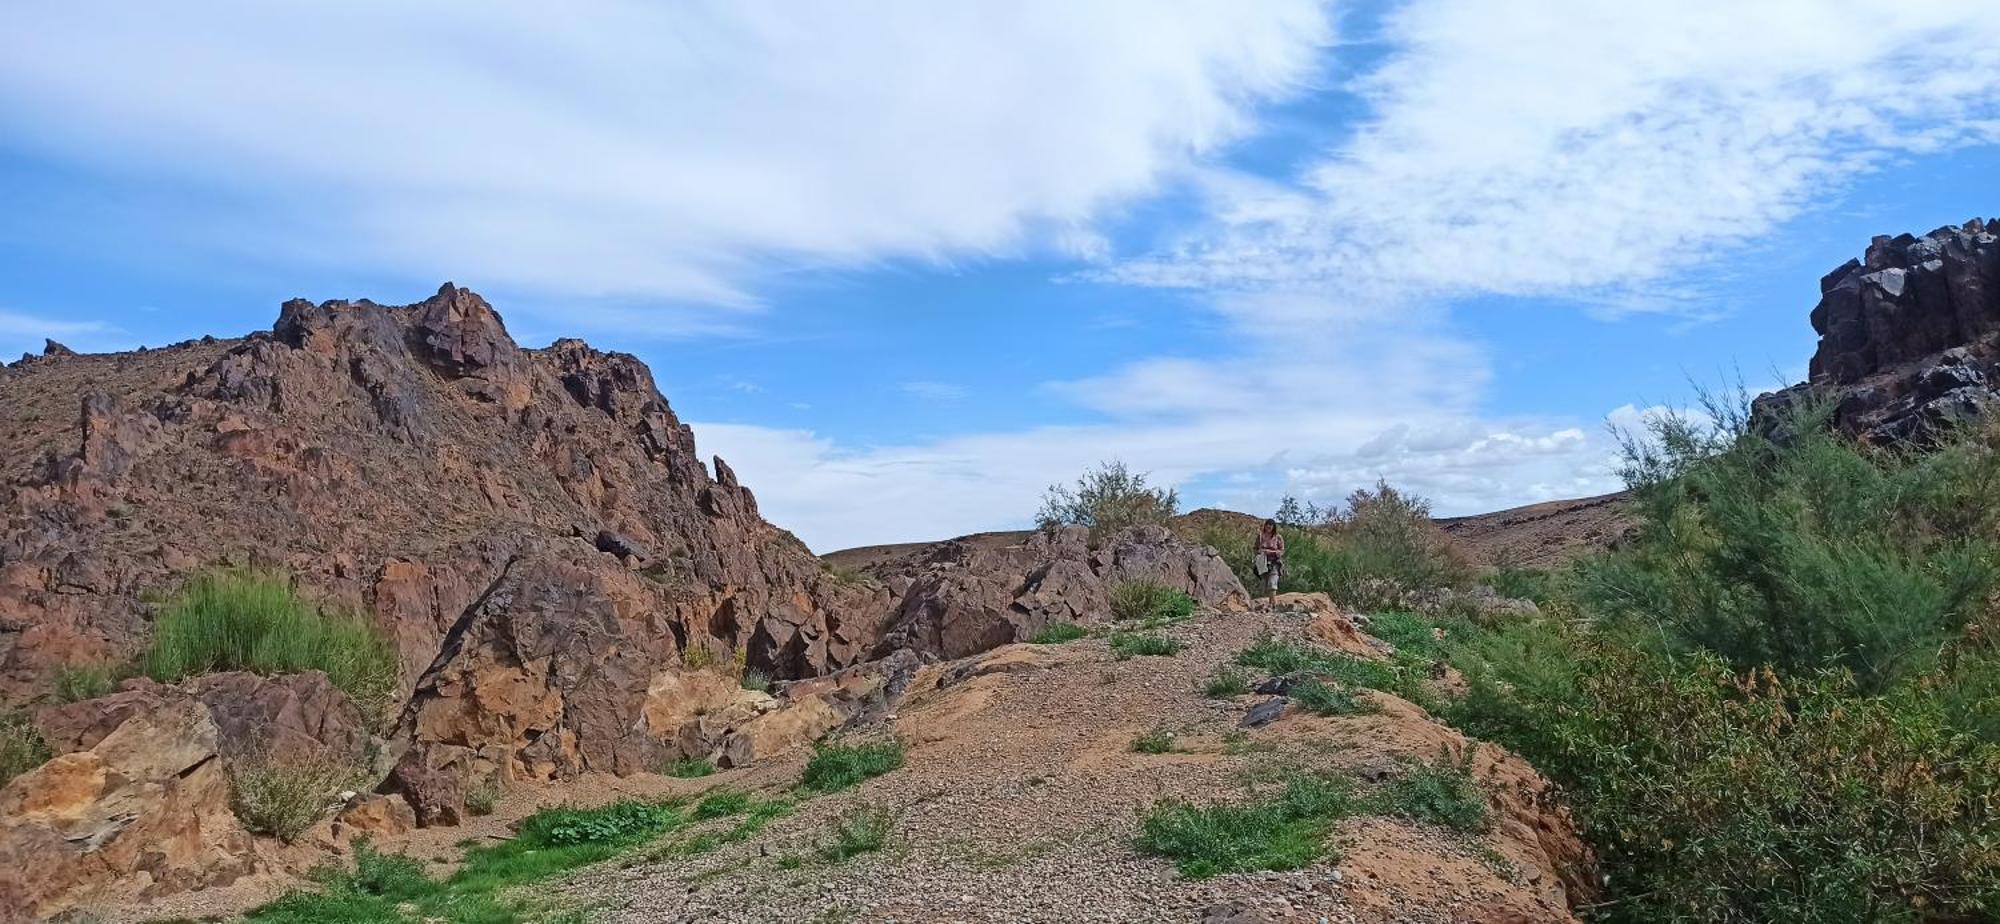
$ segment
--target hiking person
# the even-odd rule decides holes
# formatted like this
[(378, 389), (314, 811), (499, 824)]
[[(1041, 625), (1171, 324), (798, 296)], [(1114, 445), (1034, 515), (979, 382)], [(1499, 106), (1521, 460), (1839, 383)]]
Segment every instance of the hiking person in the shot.
[(1281, 578), (1285, 548), (1285, 541), (1275, 520), (1266, 520), (1260, 530), (1253, 559), (1253, 572), (1265, 581), (1268, 596), (1275, 599)]

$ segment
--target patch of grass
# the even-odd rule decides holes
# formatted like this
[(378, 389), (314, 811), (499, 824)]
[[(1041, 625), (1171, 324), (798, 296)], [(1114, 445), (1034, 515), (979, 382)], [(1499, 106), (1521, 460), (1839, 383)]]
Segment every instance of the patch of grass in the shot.
[(1202, 806), (1176, 800), (1159, 802), (1143, 818), (1137, 845), (1142, 851), (1172, 858), (1185, 878), (1205, 878), (1223, 873), (1299, 869), (1329, 855), (1326, 837), (1334, 824), (1357, 811), (1358, 804), (1347, 782), (1329, 777), (1293, 776), (1279, 793), (1239, 803)]
[(691, 815), (692, 819), (699, 821), (734, 816), (747, 811), (753, 804), (753, 798), (749, 793), (739, 790), (723, 789), (712, 793), (701, 800), (696, 806)]
[(324, 611), (301, 598), (284, 578), (273, 573), (224, 569), (196, 576), (162, 604), (155, 622), (155, 639), (144, 659), (144, 671), (155, 680), (170, 682), (208, 673), (237, 670), (269, 675), (321, 670), (373, 719), (384, 717), (397, 686), (399, 669), (394, 646), (370, 623), (361, 617)]
[(113, 692), (119, 680), (119, 672), (104, 664), (66, 664), (57, 670), (52, 686), (52, 694), (59, 703), (75, 703), (97, 698)]
[(1221, 699), (1247, 694), (1251, 688), (1249, 675), (1234, 665), (1221, 665), (1212, 673), (1203, 687), (1204, 695), (1210, 698)]
[(1491, 815), (1485, 795), (1469, 771), (1474, 750), (1469, 747), (1462, 761), (1442, 766), (1425, 764), (1418, 765), (1386, 784), (1375, 796), (1373, 803), (1377, 811), (1422, 823), (1434, 825), (1462, 833), (1480, 833), (1491, 827)]
[(1061, 644), (1088, 637), (1089, 631), (1073, 623), (1061, 622), (1051, 624), (1043, 629), (1029, 640), (1034, 644)]
[(712, 775), (718, 771), (713, 762), (707, 759), (690, 757), (673, 762), (665, 768), (666, 775), (677, 778), (698, 778)]
[(1290, 698), (1302, 708), (1322, 716), (1337, 716), (1367, 714), (1375, 711), (1372, 705), (1356, 697), (1351, 688), (1316, 678), (1306, 678), (1295, 683), (1289, 691)]
[(1260, 668), (1274, 675), (1307, 674), (1348, 688), (1367, 688), (1393, 693), (1427, 708), (1436, 702), (1426, 682), (1429, 662), (1418, 658), (1406, 660), (1373, 660), (1325, 650), (1306, 643), (1266, 635), (1238, 654), (1237, 663), (1244, 666)]
[(767, 692), (773, 683), (769, 675), (761, 670), (751, 668), (743, 671), (740, 680), (740, 685), (743, 689), (758, 692)]
[(1130, 746), (1132, 752), (1148, 754), (1164, 754), (1174, 750), (1175, 733), (1164, 729), (1156, 728), (1135, 737)]
[(1181, 642), (1166, 636), (1150, 633), (1120, 633), (1112, 636), (1109, 641), (1110, 649), (1119, 660), (1125, 660), (1139, 655), (1172, 657), (1185, 647)]
[(1112, 616), (1118, 621), (1143, 622), (1161, 624), (1183, 620), (1192, 616), (1195, 609), (1195, 601), (1186, 593), (1151, 580), (1140, 579), (1120, 582), (1111, 588), (1108, 595)]
[(39, 766), (54, 756), (46, 742), (27, 716), (12, 712), (0, 711), (0, 787), (15, 777)]
[(314, 825), (335, 805), (337, 792), (356, 784), (360, 775), (357, 768), (326, 757), (316, 756), (288, 762), (244, 761), (231, 768), (232, 809), (251, 831), (275, 836), (289, 843)]
[(636, 800), (623, 800), (594, 808), (556, 807), (538, 812), (521, 822), (518, 840), (550, 847), (559, 847), (592, 844), (623, 844), (652, 837), (678, 826), (684, 820), (674, 804)]
[(1274, 744), (1254, 740), (1248, 731), (1240, 729), (1233, 729), (1222, 736), (1224, 753), (1231, 756), (1240, 756), (1248, 754), (1269, 752), (1276, 749)]
[(465, 804), (468, 812), (475, 816), (491, 815), (498, 805), (502, 792), (495, 780), (488, 778), (468, 790), (465, 795)]
[(905, 758), (905, 749), (900, 741), (889, 739), (880, 741), (818, 746), (803, 772), (801, 782), (803, 788), (824, 793), (841, 790), (901, 767)]
[(895, 825), (895, 816), (888, 808), (869, 804), (861, 804), (850, 808), (829, 822), (827, 840), (821, 848), (820, 855), (826, 862), (837, 863), (862, 854), (880, 850), (887, 845)]

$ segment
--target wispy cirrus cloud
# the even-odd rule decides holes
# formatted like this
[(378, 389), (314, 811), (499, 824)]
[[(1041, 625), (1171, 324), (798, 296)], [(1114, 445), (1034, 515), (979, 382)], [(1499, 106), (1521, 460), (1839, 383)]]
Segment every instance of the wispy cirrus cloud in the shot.
[(29, 350), (40, 351), (44, 340), (88, 339), (79, 345), (90, 345), (95, 339), (119, 331), (115, 326), (103, 321), (48, 317), (0, 309), (0, 361)]

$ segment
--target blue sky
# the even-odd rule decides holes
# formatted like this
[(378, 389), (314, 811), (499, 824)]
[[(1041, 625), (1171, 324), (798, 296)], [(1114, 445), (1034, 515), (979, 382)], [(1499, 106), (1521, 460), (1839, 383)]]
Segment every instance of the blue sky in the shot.
[(1756, 388), (1804, 374), (1817, 279), (1880, 233), (1920, 232), (2000, 210), (2000, 6), (1921, 0), (1890, 6), (1845, 0), (1744, 0), (1610, 5), (1584, 0), (1106, 3), (584, 4), (192, 3), (153, 8), (88, 1), (14, 9), (0, 49), (0, 348), (13, 356), (51, 336), (81, 350), (120, 349), (267, 327), (286, 297), (418, 300), (447, 278), (487, 295), (525, 344), (571, 335), (642, 356), (704, 449), (727, 457), (773, 518), (821, 550), (1025, 524), (1046, 485), (1114, 457), (1181, 487), (1185, 504), (1267, 511), (1287, 492), (1327, 502), (1382, 476), (1458, 514), (1617, 488), (1611, 427), (1738, 374)]

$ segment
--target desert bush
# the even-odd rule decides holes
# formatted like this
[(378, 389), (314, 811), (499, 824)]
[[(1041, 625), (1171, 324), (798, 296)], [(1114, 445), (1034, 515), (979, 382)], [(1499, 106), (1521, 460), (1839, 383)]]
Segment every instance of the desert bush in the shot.
[(1115, 620), (1160, 623), (1175, 621), (1191, 617), (1196, 607), (1195, 601), (1186, 592), (1149, 580), (1140, 579), (1122, 581), (1112, 586), (1108, 594), (1112, 614)]
[(800, 785), (806, 789), (828, 792), (844, 789), (902, 767), (906, 751), (900, 741), (891, 740), (818, 746), (803, 772)]
[(466, 791), (464, 802), (468, 813), (475, 816), (491, 815), (496, 809), (503, 793), (496, 781), (488, 777)]
[(52, 695), (59, 703), (76, 703), (106, 695), (114, 690), (118, 681), (118, 672), (108, 665), (98, 664), (67, 664), (58, 669), (52, 685)]
[(773, 683), (770, 677), (765, 671), (753, 668), (745, 668), (740, 677), (739, 684), (743, 689), (758, 692), (767, 692)]
[(1120, 633), (1112, 636), (1109, 641), (1110, 650), (1118, 660), (1127, 660), (1136, 656), (1157, 656), (1170, 657), (1175, 655), (1184, 647), (1182, 643), (1170, 637), (1149, 633)]
[(1087, 637), (1089, 633), (1086, 629), (1073, 623), (1062, 622), (1050, 624), (1034, 635), (1030, 640), (1032, 644), (1061, 644)]
[(712, 761), (704, 758), (689, 757), (670, 763), (666, 768), (666, 775), (678, 778), (697, 778), (709, 776), (716, 772), (716, 768)]
[(1430, 764), (1417, 764), (1387, 783), (1374, 797), (1373, 805), (1379, 811), (1421, 823), (1436, 825), (1462, 833), (1478, 833), (1490, 827), (1491, 817), (1485, 795), (1469, 771), (1476, 747), (1467, 748), (1460, 760)]
[(146, 673), (163, 683), (217, 671), (243, 670), (268, 675), (320, 670), (373, 718), (383, 716), (395, 691), (399, 667), (393, 646), (375, 627), (359, 617), (325, 612), (302, 599), (281, 576), (259, 572), (226, 569), (197, 576), (162, 604), (155, 623), (155, 636), (144, 662)]
[(1871, 696), (1844, 670), (1813, 671), (1782, 678), (1768, 669), (1739, 674), (1714, 654), (1663, 654), (1610, 634), (1544, 625), (1510, 627), (1466, 647), (1469, 694), (1446, 712), (1454, 725), (1515, 750), (1564, 786), (1610, 877), (1605, 914), (1617, 921), (1971, 920), (2000, 912), (2000, 745), (1965, 729), (1963, 716), (1926, 684), (1909, 685)]
[(14, 712), (0, 711), (0, 787), (15, 777), (41, 765), (54, 756), (40, 733), (26, 716)]
[(1716, 653), (1741, 670), (1770, 665), (1786, 673), (1836, 667), (1851, 671), (1865, 691), (1883, 692), (1900, 679), (1930, 673), (1970, 628), (1992, 621), (1986, 603), (1997, 584), (1994, 509), (2000, 502), (2000, 461), (1986, 438), (1957, 440), (1926, 456), (1866, 448), (1817, 426), (1795, 425), (1783, 445), (1764, 435), (1737, 405), (1711, 400), (1704, 420), (1670, 414), (1653, 419), (1649, 438), (1628, 438), (1626, 472), (1644, 523), (1635, 542), (1580, 569), (1577, 588), (1584, 603), (1596, 612), (1662, 629), (1674, 643)]
[(1372, 489), (1357, 490), (1349, 496), (1344, 507), (1328, 510), (1301, 506), (1290, 497), (1282, 511), (1290, 509), (1280, 527), (1286, 539), (1285, 570), (1281, 590), (1325, 593), (1348, 607), (1365, 610), (1397, 607), (1410, 592), (1434, 588), (1454, 588), (1466, 585), (1474, 574), (1469, 562), (1431, 518), (1427, 501), (1380, 482)]
[(1357, 811), (1358, 804), (1347, 782), (1333, 777), (1299, 776), (1289, 779), (1281, 793), (1251, 798), (1243, 803), (1204, 806), (1170, 799), (1156, 804), (1143, 818), (1137, 846), (1143, 851), (1175, 860), (1183, 877), (1204, 878), (1224, 873), (1299, 869), (1328, 856), (1327, 836), (1334, 824)]
[(1238, 696), (1249, 692), (1251, 688), (1249, 674), (1234, 665), (1221, 665), (1213, 671), (1203, 687), (1204, 696), (1218, 699)]
[(292, 842), (321, 819), (337, 802), (337, 793), (359, 782), (359, 769), (323, 754), (284, 761), (253, 759), (239, 762), (230, 769), (232, 789), (232, 808), (248, 829)]
[(623, 844), (650, 838), (678, 826), (684, 819), (673, 804), (635, 800), (622, 800), (594, 808), (561, 807), (543, 810), (523, 820), (519, 829), (519, 838), (550, 848), (588, 844)]
[(1140, 525), (1165, 526), (1177, 514), (1178, 496), (1174, 489), (1149, 487), (1146, 474), (1131, 472), (1121, 460), (1103, 463), (1081, 476), (1074, 487), (1050, 485), (1036, 519), (1038, 528), (1051, 530), (1067, 526), (1080, 526), (1088, 528), (1092, 545), (1123, 528)]
[(1135, 737), (1129, 748), (1135, 753), (1154, 754), (1162, 754), (1172, 752), (1174, 745), (1175, 735), (1170, 731), (1160, 728), (1155, 728)]

